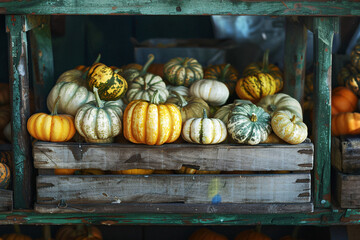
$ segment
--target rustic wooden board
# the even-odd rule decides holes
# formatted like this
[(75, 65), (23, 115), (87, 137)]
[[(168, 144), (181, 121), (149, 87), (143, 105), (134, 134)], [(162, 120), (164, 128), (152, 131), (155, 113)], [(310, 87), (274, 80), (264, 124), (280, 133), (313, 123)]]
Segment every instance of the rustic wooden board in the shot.
[(360, 137), (354, 136), (343, 136), (339, 137), (332, 137), (332, 165), (340, 171), (344, 173), (360, 173)]
[(35, 204), (35, 211), (41, 213), (180, 213), (184, 214), (205, 213), (230, 214), (254, 214), (297, 213), (309, 213), (314, 211), (313, 203), (298, 203), (266, 204), (198, 204), (166, 203), (158, 204), (125, 203), (121, 204), (80, 204), (68, 205), (62, 208), (57, 205)]
[(13, 192), (10, 190), (6, 190), (0, 189), (0, 212), (11, 212), (13, 209)]
[(341, 208), (360, 208), (360, 175), (344, 174), (340, 172), (337, 172), (336, 175), (335, 191), (336, 199), (339, 204)]
[(310, 173), (294, 173), (292, 174), (265, 174), (261, 175), (257, 174), (241, 175), (110, 175), (54, 176), (46, 175), (37, 177), (37, 203), (42, 204), (59, 204), (62, 199), (67, 204), (119, 203), (173, 203), (177, 202), (186, 203), (227, 203), (301, 203), (310, 202), (311, 196), (311, 177)]
[(42, 169), (68, 168), (77, 169), (96, 168), (104, 170), (117, 170), (137, 168), (162, 169), (180, 169), (182, 165), (191, 165), (202, 170), (220, 170), (227, 171), (238, 170), (261, 171), (283, 170), (298, 171), (305, 171), (313, 169), (313, 144), (308, 142), (296, 145), (287, 144), (250, 146), (240, 145), (221, 144), (210, 146), (191, 144), (167, 144), (160, 146), (153, 146), (129, 144), (101, 144), (61, 143), (36, 142), (33, 148), (34, 162), (35, 168)]

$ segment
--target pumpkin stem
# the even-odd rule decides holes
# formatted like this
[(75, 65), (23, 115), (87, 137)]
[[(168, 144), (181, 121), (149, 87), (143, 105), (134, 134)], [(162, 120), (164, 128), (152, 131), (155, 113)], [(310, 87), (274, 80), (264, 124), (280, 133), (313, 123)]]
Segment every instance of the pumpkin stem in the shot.
[(153, 104), (158, 105), (160, 102), (159, 93), (160, 95), (159, 90), (156, 90), (154, 94), (153, 95), (150, 100), (150, 104)]
[(55, 101), (55, 104), (53, 109), (51, 113), (52, 117), (53, 116), (58, 114), (57, 111), (60, 98), (60, 96), (58, 96)]
[(294, 123), (296, 118), (296, 116), (294, 114), (292, 118), (291, 117), (291, 122)]
[[(95, 64), (99, 63), (100, 59), (101, 59), (101, 55), (99, 52), (98, 56), (94, 62), (91, 66), (95, 65)], [(82, 79), (86, 79), (89, 71), (91, 67), (89, 67), (87, 71), (83, 73), (82, 77), (84, 78)]]
[(256, 122), (257, 120), (257, 115), (254, 113), (252, 113), (252, 117), (251, 115), (250, 119), (252, 122)]
[(148, 85), (147, 84), (146, 79), (144, 79), (144, 90), (147, 90), (148, 89)]
[(226, 64), (226, 65), (223, 70), (222, 69), (221, 75), (219, 79), (220, 81), (224, 81), (227, 73), (228, 73), (228, 72), (230, 65), (231, 64)]
[(208, 118), (207, 115), (206, 109), (203, 109), (203, 119)]
[(154, 60), (155, 58), (153, 54), (149, 54), (148, 56), (148, 60), (145, 64), (140, 72), (140, 76), (144, 75), (147, 71), (147, 70)]
[(173, 95), (174, 93), (180, 101), (180, 106), (181, 108), (187, 106), (188, 104), (188, 103), (184, 97), (180, 94), (174, 91), (172, 91)]
[(263, 72), (267, 73), (268, 71), (268, 67), (269, 63), (268, 58), (269, 60), (269, 49), (267, 49), (264, 54), (263, 59), (263, 65), (262, 72)]
[(50, 225), (44, 225), (43, 228), (43, 232), (44, 240), (51, 240), (51, 230)]
[(97, 89), (94, 85), (93, 90), (95, 97), (96, 101), (94, 102), (96, 102), (96, 106), (99, 108), (103, 108), (104, 107), (104, 103), (103, 102), (100, 98), (98, 92), (98, 87)]
[(18, 224), (14, 224), (14, 227), (15, 233), (20, 234), (21, 234), (20, 226)]

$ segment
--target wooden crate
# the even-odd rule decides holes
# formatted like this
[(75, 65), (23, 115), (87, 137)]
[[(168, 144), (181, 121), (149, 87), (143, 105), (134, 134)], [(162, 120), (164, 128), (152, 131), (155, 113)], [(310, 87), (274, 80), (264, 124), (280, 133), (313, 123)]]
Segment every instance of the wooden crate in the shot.
[(334, 195), (335, 199), (341, 208), (360, 208), (360, 137), (354, 136), (342, 136), (338, 137), (332, 137), (332, 165), (334, 168), (333, 178), (334, 184)]
[(13, 191), (9, 190), (6, 190), (0, 189), (0, 212), (11, 212), (13, 209)]
[[(214, 212), (223, 213), (264, 213), (287, 212), (311, 212), (313, 208), (311, 196), (311, 176), (310, 171), (313, 167), (313, 143), (307, 142), (297, 145), (269, 145), (247, 146), (224, 144), (209, 146), (190, 144), (167, 144), (160, 146), (152, 146), (128, 144), (105, 144), (61, 143), (36, 142), (33, 147), (34, 161), (34, 166), (39, 169), (40, 174), (37, 178), (37, 201), (35, 209), (40, 212), (149, 212), (210, 213)], [(53, 169), (59, 168), (117, 170), (137, 168), (142, 168), (174, 170), (180, 169), (184, 165), (202, 170), (241, 171), (253, 171), (253, 174), (222, 174), (200, 175), (175, 174), (167, 175), (156, 174), (148, 175), (84, 175), (58, 176), (53, 174)], [(254, 171), (281, 171), (292, 171), (284, 174), (277, 173), (261, 174)]]

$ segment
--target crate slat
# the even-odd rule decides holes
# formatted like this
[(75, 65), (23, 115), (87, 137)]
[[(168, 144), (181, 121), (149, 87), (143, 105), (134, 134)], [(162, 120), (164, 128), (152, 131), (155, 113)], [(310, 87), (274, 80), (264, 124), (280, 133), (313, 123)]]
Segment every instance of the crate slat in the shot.
[(11, 212), (13, 209), (13, 192), (10, 190), (6, 190), (0, 189), (0, 212)]
[(354, 136), (342, 136), (340, 137), (336, 137), (332, 138), (332, 165), (340, 171), (344, 173), (360, 173), (360, 137)]
[(340, 172), (336, 172), (336, 176), (335, 191), (336, 199), (339, 204), (341, 208), (360, 208), (360, 175), (344, 174)]
[(292, 171), (307, 171), (313, 169), (313, 143), (304, 143), (296, 145), (285, 144), (283, 145), (263, 145), (253, 146), (222, 144), (210, 146), (190, 144), (167, 144), (160, 146), (154, 146), (127, 144), (104, 144), (100, 145), (92, 144), (66, 143), (59, 143), (37, 142), (33, 148), (34, 162), (35, 168), (42, 169), (69, 168), (77, 169), (96, 168), (104, 170), (119, 170), (137, 168), (164, 169), (180, 169), (182, 165), (191, 165), (203, 170), (216, 170), (229, 171), (236, 170), (259, 171), (287, 170)]
[(184, 214), (203, 213), (234, 214), (266, 214), (287, 213), (314, 212), (314, 207), (312, 203), (300, 203), (292, 204), (294, 203), (270, 204), (187, 204), (175, 203), (165, 204), (167, 203), (159, 204), (150, 204), (128, 203), (124, 203), (122, 204), (78, 204), (70, 205), (61, 208), (57, 205), (35, 204), (35, 211), (42, 213), (180, 213)]
[(37, 176), (37, 203), (42, 204), (57, 204), (63, 199), (67, 204), (120, 203), (171, 203), (175, 202), (190, 203), (286, 203), (301, 203), (310, 202), (311, 196), (311, 177), (310, 173), (294, 173), (290, 174), (281, 174), (217, 175), (114, 175), (50, 176)]

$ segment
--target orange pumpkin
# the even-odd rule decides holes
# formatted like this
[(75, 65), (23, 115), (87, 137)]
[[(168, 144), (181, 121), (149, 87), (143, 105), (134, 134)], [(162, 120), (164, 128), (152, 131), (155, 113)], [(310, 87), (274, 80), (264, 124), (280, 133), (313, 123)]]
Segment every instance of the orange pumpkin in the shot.
[(55, 175), (72, 175), (78, 170), (76, 169), (55, 169), (54, 171)]
[(10, 169), (6, 164), (2, 163), (0, 163), (0, 189), (6, 189), (8, 187), (10, 180)]
[(272, 239), (259, 231), (253, 230), (255, 229), (249, 229), (251, 230), (246, 230), (238, 234), (235, 238), (235, 240), (270, 240)]
[(333, 136), (348, 135), (355, 135), (360, 134), (360, 113), (353, 113), (348, 112), (344, 113), (340, 113), (336, 115), (332, 115), (331, 126), (331, 131)]
[(132, 175), (148, 175), (153, 173), (155, 171), (152, 169), (129, 169), (127, 170), (122, 170), (116, 171), (112, 171), (113, 174), (117, 174)]
[(191, 235), (188, 240), (227, 240), (229, 239), (225, 236), (221, 234), (219, 234), (209, 229), (205, 228), (200, 228)]
[(150, 102), (142, 100), (136, 100), (129, 103), (124, 112), (123, 123), (124, 135), (126, 139), (134, 143), (152, 145), (161, 145), (165, 143), (170, 143), (176, 141), (180, 136), (182, 124), (181, 114), (177, 107), (173, 104), (159, 104), (159, 93), (156, 91)]
[[(78, 238), (81, 237), (86, 237), (90, 235), (96, 238), (89, 238), (92, 239), (102, 239), (102, 235), (100, 231), (97, 227), (93, 226), (85, 228), (83, 225), (78, 225), (76, 226), (65, 226), (59, 229), (57, 233), (56, 234), (55, 240), (71, 240), (80, 239)], [(80, 238), (81, 239), (87, 239), (85, 238)]]
[(75, 238), (75, 240), (103, 240), (102, 235), (100, 231), (97, 227), (93, 226), (88, 226), (86, 230), (86, 233), (82, 235)]
[(331, 114), (337, 114), (343, 112), (353, 112), (356, 110), (358, 97), (350, 89), (340, 86), (342, 87), (337, 87), (333, 89), (332, 94), (331, 110)]
[(57, 108), (60, 97), (58, 97), (54, 108), (51, 115), (44, 113), (37, 113), (32, 115), (28, 120), (27, 125), (27, 129), (31, 136), (38, 140), (56, 142), (60, 142), (69, 141), (73, 137), (76, 132), (74, 122), (74, 116), (64, 114), (60, 115), (57, 114)]

